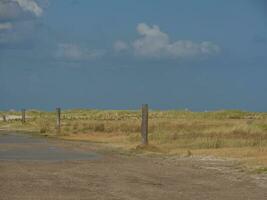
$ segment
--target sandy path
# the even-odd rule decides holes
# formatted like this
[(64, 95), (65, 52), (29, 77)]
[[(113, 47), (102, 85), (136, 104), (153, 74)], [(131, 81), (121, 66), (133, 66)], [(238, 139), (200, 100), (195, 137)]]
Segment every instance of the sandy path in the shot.
[[(170, 200), (172, 199), (193, 200), (262, 200), (267, 199), (267, 182), (263, 176), (252, 176), (240, 171), (240, 168), (233, 162), (212, 159), (180, 158), (165, 158), (142, 156), (132, 156), (120, 155), (114, 152), (105, 153), (98, 147), (85, 143), (54, 141), (47, 141), (54, 146), (68, 150), (84, 152), (102, 152), (100, 159), (84, 160), (47, 161), (36, 161), (30, 160), (26, 161), (12, 160), (0, 161), (0, 199), (5, 200), (9, 199), (13, 200), (48, 199), (124, 199)], [(0, 145), (0, 151), (6, 151), (8, 146), (12, 149), (17, 148), (22, 148), (23, 143), (18, 144), (14, 143), (10, 144), (2, 142)], [(32, 141), (23, 145), (34, 145)]]

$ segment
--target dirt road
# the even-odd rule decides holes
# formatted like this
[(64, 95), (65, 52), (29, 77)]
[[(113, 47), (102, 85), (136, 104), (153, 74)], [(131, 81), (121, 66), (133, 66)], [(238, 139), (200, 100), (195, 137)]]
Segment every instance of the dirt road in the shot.
[[(0, 200), (30, 200), (47, 199), (51, 200), (64, 199), (115, 199), (124, 199), (135, 200), (139, 199), (154, 200), (169, 200), (173, 199), (190, 200), (267, 200), (267, 180), (263, 175), (259, 176), (251, 175), (241, 171), (237, 164), (233, 162), (213, 159), (187, 158), (167, 158), (146, 156), (122, 155), (115, 152), (110, 152), (99, 149), (100, 147), (88, 143), (59, 141), (38, 139), (29, 137), (16, 139), (17, 135), (13, 135), (10, 140), (10, 136), (0, 136)], [(16, 151), (21, 152), (18, 156), (14, 156)], [(48, 156), (53, 153), (55, 156)]]

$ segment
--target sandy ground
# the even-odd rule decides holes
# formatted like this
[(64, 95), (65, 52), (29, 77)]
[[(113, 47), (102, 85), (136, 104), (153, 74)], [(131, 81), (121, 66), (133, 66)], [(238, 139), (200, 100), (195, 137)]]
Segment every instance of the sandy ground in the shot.
[(65, 160), (34, 159), (22, 159), (18, 158), (14, 159), (0, 159), (0, 200), (30, 200), (49, 199), (53, 200), (62, 199), (126, 199), (135, 200), (139, 199), (156, 200), (169, 200), (173, 199), (190, 200), (267, 200), (267, 178), (263, 175), (252, 175), (242, 171), (240, 167), (236, 162), (204, 158), (181, 158), (173, 157), (165, 158), (156, 156), (134, 155), (126, 155), (104, 149), (101, 146), (88, 143), (51, 140), (39, 143), (34, 140), (27, 141), (27, 142), (4, 140), (0, 138), (0, 151), (7, 153), (17, 148), (19, 152), (32, 147), (36, 152), (41, 144), (42, 147), (48, 146), (65, 150), (65, 152), (86, 153), (93, 153), (99, 155), (93, 159), (89, 158), (80, 160), (69, 158)]

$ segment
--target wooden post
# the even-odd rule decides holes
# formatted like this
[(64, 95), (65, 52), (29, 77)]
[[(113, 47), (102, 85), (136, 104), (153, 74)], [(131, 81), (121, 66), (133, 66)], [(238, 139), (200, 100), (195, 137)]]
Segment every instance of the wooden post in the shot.
[(148, 104), (143, 104), (142, 107), (142, 116), (141, 131), (142, 140), (141, 141), (142, 145), (147, 145), (148, 143)]
[(3, 122), (6, 122), (7, 121), (5, 113), (2, 117), (3, 117)]
[(26, 121), (26, 110), (24, 109), (21, 110), (22, 114), (22, 118), (20, 119), (22, 119), (22, 123), (25, 123)]
[(56, 126), (59, 131), (61, 127), (61, 109), (60, 108), (56, 108), (57, 112), (57, 119)]

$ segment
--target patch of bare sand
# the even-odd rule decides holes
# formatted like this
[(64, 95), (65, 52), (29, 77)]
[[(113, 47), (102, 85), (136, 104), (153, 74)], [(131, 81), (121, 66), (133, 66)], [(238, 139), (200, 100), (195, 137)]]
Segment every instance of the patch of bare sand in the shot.
[(70, 150), (75, 148), (75, 151), (88, 151), (101, 152), (101, 159), (94, 160), (53, 162), (45, 161), (0, 161), (0, 199), (7, 200), (11, 199), (14, 200), (34, 199), (38, 200), (57, 199), (132, 199), (160, 200), (165, 199), (201, 200), (205, 199), (218, 200), (241, 200), (245, 199), (256, 200), (262, 200), (267, 198), (267, 181), (264, 175), (252, 175), (248, 174), (234, 161), (218, 159), (211, 157), (194, 157), (180, 158), (176, 156), (168, 157), (140, 155), (131, 154), (127, 155), (122, 155), (115, 151), (110, 151), (102, 146), (83, 142), (75, 142), (55, 140), (49, 140), (53, 145)]

